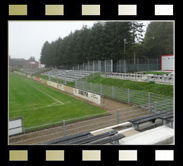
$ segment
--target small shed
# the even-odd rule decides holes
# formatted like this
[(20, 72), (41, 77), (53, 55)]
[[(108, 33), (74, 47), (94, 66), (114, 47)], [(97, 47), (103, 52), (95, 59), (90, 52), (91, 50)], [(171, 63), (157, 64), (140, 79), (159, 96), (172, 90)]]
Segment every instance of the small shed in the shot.
[(172, 54), (170, 55), (161, 55), (161, 70), (168, 71), (174, 71), (174, 55)]

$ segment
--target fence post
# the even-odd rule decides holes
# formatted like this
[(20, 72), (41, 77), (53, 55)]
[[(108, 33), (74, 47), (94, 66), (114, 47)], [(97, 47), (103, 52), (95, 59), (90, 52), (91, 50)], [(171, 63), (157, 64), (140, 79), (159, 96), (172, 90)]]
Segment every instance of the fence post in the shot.
[(84, 80), (83, 82), (83, 91), (84, 89)]
[(117, 109), (117, 124), (119, 124), (119, 109)]
[(75, 80), (75, 88), (77, 88), (77, 80)]
[(157, 59), (157, 71), (158, 69), (158, 57)]
[(88, 66), (87, 70), (89, 71), (89, 60), (88, 62)]
[(50, 80), (50, 71), (49, 73), (49, 82)]
[(64, 83), (66, 86), (66, 72), (65, 70), (64, 79)]
[(63, 120), (63, 128), (64, 138), (66, 135), (66, 131), (65, 120)]
[(112, 97), (114, 100), (114, 86), (112, 86)]
[(157, 112), (157, 102), (154, 102), (154, 112)]
[(149, 70), (149, 57), (148, 59), (148, 72)]
[(124, 60), (124, 73), (126, 73), (126, 60)]
[(148, 108), (150, 111), (150, 92), (148, 92)]
[(94, 60), (93, 62), (93, 73), (94, 71)]
[(105, 75), (106, 73), (106, 59), (104, 64), (105, 66)]
[(102, 87), (102, 84), (100, 84), (101, 94), (103, 93), (102, 89), (103, 91)]
[(130, 89), (128, 89), (128, 103), (130, 103)]
[(23, 132), (25, 135), (25, 130), (24, 121), (24, 117), (22, 117), (22, 120)]
[(90, 86), (91, 92), (93, 91), (92, 86), (92, 82), (90, 82)]
[(113, 60), (111, 60), (111, 74), (113, 71)]

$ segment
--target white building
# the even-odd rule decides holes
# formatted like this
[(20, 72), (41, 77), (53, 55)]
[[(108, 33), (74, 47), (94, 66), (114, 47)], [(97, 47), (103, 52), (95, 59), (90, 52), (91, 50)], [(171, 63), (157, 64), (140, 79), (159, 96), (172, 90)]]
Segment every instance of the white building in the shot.
[(173, 54), (171, 55), (161, 55), (161, 70), (168, 71), (174, 71), (174, 55)]

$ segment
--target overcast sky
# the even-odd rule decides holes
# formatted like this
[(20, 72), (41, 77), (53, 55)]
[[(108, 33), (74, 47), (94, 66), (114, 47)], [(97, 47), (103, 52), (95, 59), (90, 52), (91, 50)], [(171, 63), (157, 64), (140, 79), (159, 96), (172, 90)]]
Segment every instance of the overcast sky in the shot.
[[(9, 45), (9, 55), (13, 58), (21, 58), (28, 59), (32, 56), (35, 57), (36, 61), (40, 60), (40, 55), (42, 47), (45, 42), (46, 41), (51, 42), (56, 40), (60, 37), (61, 38), (63, 38), (68, 35), (71, 31), (73, 32), (82, 28), (83, 25), (87, 25), (88, 27), (92, 27), (94, 23), (94, 22), (98, 22), (100, 21), (9, 21), (9, 27), (8, 25), (9, 31), (8, 37)], [(150, 21), (143, 21), (145, 25), (148, 25), (146, 24)], [(144, 30), (146, 30), (146, 26), (144, 28)]]

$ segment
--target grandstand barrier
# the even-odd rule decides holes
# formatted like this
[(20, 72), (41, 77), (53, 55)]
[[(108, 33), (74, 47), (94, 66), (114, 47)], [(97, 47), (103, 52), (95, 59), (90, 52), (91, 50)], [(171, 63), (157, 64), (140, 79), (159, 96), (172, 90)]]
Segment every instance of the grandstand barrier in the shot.
[(101, 103), (101, 96), (90, 92), (78, 89), (73, 88), (74, 90), (74, 95), (84, 99), (92, 102), (100, 105)]
[(27, 75), (28, 78), (32, 78), (32, 76), (28, 74)]
[(57, 89), (62, 90), (60, 91), (64, 91), (64, 85), (60, 84), (57, 84)]

